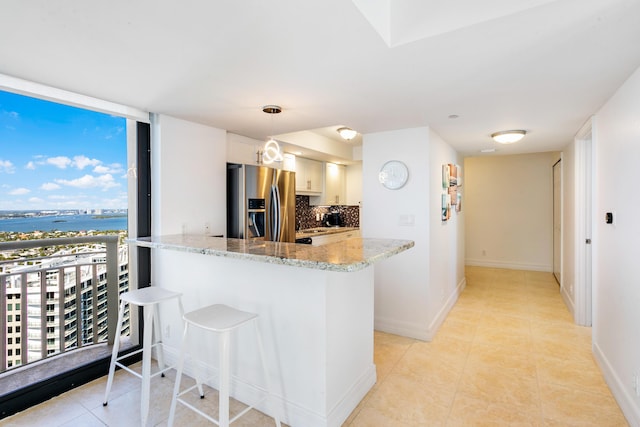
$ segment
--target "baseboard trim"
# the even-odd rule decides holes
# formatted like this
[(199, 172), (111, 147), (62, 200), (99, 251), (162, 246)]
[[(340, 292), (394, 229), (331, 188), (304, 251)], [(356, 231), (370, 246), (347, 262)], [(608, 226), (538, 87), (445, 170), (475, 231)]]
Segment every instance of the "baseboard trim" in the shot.
[(466, 286), (466, 277), (463, 277), (461, 281), (457, 285), (453, 292), (448, 296), (446, 303), (442, 307), (434, 319), (429, 326), (429, 331), (431, 339), (435, 338), (436, 333), (442, 324), (445, 320), (447, 315), (454, 306)]
[(552, 266), (550, 265), (535, 264), (525, 263), (515, 263), (509, 262), (497, 261), (474, 259), (465, 259), (465, 265), (471, 266), (484, 267), (505, 269), (518, 270), (527, 270), (531, 271), (552, 272)]
[(576, 320), (576, 316), (574, 303), (570, 296), (566, 291), (565, 287), (561, 287), (560, 293), (563, 300), (568, 309), (572, 315), (574, 319), (574, 322), (577, 323)]
[(640, 407), (636, 404), (636, 400), (631, 394), (627, 387), (625, 387), (626, 382), (621, 380), (596, 342), (594, 342), (592, 348), (594, 357), (602, 372), (605, 380), (628, 422), (632, 426), (640, 426)]
[(447, 298), (445, 303), (428, 326), (413, 322), (406, 322), (377, 316), (374, 321), (374, 326), (375, 330), (425, 341), (432, 341), (447, 315), (456, 303), (459, 296), (466, 286), (466, 278), (463, 277), (451, 294)]
[[(315, 427), (341, 426), (374, 385), (376, 381), (376, 366), (372, 363), (362, 374), (334, 407), (325, 415), (316, 412), (287, 400), (281, 395), (274, 394), (276, 409), (280, 415), (280, 420), (287, 425)], [(243, 381), (236, 377), (231, 377), (230, 395), (245, 403), (258, 402), (264, 396), (265, 390)], [(184, 366), (183, 374), (194, 378), (197, 370), (206, 378), (205, 383), (215, 389), (219, 388), (217, 372), (217, 368), (199, 361), (194, 366), (195, 361), (189, 358)], [(167, 365), (176, 365), (179, 355), (176, 349), (164, 346), (164, 354)], [(263, 401), (254, 407), (263, 413), (273, 416), (273, 409), (268, 401)]]

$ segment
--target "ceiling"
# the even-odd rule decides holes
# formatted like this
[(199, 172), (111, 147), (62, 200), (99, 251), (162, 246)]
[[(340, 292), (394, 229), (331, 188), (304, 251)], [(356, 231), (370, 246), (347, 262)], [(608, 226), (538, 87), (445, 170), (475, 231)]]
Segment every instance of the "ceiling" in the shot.
[[(267, 135), (328, 128), (328, 135), (341, 124), (364, 134), (413, 127), (429, 126), (463, 155), (478, 155), (481, 149), (495, 147), (503, 154), (559, 150), (566, 145), (581, 126), (640, 65), (640, 0), (351, 0), (271, 0), (214, 1), (210, 0), (115, 0), (109, 1), (83, 0), (3, 0), (0, 22), (0, 73), (142, 109), (214, 126), (249, 138), (264, 139)], [(527, 130), (528, 136), (518, 144), (496, 147), (489, 137), (492, 132), (513, 128)], [(284, 111), (272, 118), (262, 112), (262, 105), (279, 104)]]

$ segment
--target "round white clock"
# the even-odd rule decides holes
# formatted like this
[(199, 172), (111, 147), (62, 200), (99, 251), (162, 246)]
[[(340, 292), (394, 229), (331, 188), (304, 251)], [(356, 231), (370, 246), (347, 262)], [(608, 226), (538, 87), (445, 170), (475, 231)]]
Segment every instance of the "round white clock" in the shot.
[(407, 166), (403, 162), (396, 160), (392, 160), (387, 162), (381, 167), (378, 178), (380, 183), (387, 188), (394, 190), (403, 187), (407, 181), (409, 175)]

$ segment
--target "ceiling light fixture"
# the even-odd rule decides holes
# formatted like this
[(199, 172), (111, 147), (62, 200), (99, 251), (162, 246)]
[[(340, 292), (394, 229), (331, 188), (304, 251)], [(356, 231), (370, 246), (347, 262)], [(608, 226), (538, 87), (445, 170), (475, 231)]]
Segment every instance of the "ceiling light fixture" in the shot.
[(491, 134), (491, 137), (497, 142), (503, 144), (509, 144), (517, 142), (521, 140), (526, 134), (526, 130), (509, 130), (507, 131), (502, 131)]
[[(283, 162), (283, 154), (277, 141), (271, 135), (265, 143), (262, 151), (258, 151), (258, 163), (270, 164), (274, 162)], [(278, 114), (282, 112), (282, 107), (275, 105), (265, 105), (262, 109), (263, 112), (272, 115), (271, 124), (271, 133), (273, 136), (273, 115)]]
[(337, 129), (337, 131), (343, 139), (348, 140), (354, 139), (358, 132), (347, 127), (341, 127)]

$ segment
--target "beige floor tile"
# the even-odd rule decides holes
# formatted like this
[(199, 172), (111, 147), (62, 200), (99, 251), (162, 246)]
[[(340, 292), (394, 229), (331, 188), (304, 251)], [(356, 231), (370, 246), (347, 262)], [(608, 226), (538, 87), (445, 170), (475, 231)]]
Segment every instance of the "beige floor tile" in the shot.
[(60, 425), (59, 427), (103, 427), (107, 425), (91, 413), (86, 412), (80, 416)]
[(583, 360), (574, 358), (540, 357), (536, 361), (539, 380), (541, 385), (552, 384), (575, 388), (593, 393), (606, 394), (610, 393), (602, 374), (593, 360)]
[[(466, 267), (467, 286), (432, 341), (427, 342), (376, 331), (374, 335), (374, 359), (377, 370), (377, 382), (344, 423), (343, 427), (506, 426), (627, 426), (626, 422), (593, 358), (591, 347), (591, 328), (576, 326), (559, 293), (559, 287), (550, 273), (517, 271), (490, 268)], [(120, 370), (116, 376), (107, 408), (101, 406), (107, 381), (105, 377), (2, 421), (2, 426), (140, 426), (140, 380)], [(153, 378), (149, 426), (166, 426), (175, 372), (169, 371), (166, 378)], [(174, 425), (194, 427), (213, 425), (179, 404)], [(233, 425), (238, 427), (274, 425), (273, 419), (253, 409)], [(217, 418), (217, 391), (208, 388), (204, 401), (195, 393), (189, 399)], [(246, 407), (242, 403), (231, 400), (232, 413)], [(184, 386), (194, 383), (192, 379), (185, 378)]]
[[(381, 412), (374, 408), (366, 407), (361, 410), (350, 424), (346, 424), (343, 426), (354, 427), (423, 427), (425, 424), (411, 423), (405, 420), (401, 421), (393, 418), (382, 412)], [(439, 424), (427, 424), (428, 425), (433, 425), (437, 426)], [(440, 425), (445, 426), (441, 422)]]
[(388, 418), (404, 424), (398, 425), (444, 425), (453, 399), (453, 392), (449, 395), (444, 393), (439, 389), (426, 386), (421, 382), (411, 378), (391, 373), (387, 378), (371, 396), (361, 413), (367, 409), (373, 409)]
[(474, 343), (467, 359), (466, 368), (470, 369), (477, 365), (478, 368), (493, 369), (501, 372), (517, 374), (529, 378), (535, 378), (537, 374), (536, 362), (530, 353), (520, 352), (509, 347), (504, 347), (479, 343)]
[(398, 363), (394, 369), (392, 374), (398, 374), (421, 383), (433, 390), (438, 389), (444, 394), (448, 395), (454, 393), (456, 389), (466, 361), (466, 357), (454, 357), (444, 356), (435, 352), (421, 351), (413, 346)]
[(484, 400), (461, 392), (457, 394), (449, 416), (447, 422), (447, 427), (483, 427), (510, 426), (514, 427), (519, 426), (543, 426), (541, 410), (532, 407), (530, 411), (523, 411), (518, 408), (512, 406)]
[(494, 367), (480, 364), (466, 366), (459, 384), (456, 396), (461, 394), (474, 399), (499, 405), (506, 405), (523, 412), (535, 414), (540, 406), (540, 400), (537, 380), (535, 376), (526, 371), (520, 373), (515, 370), (499, 370)]
[(438, 331), (434, 340), (436, 340), (440, 337), (451, 337), (468, 342), (471, 342), (474, 338), (477, 327), (475, 322), (460, 319), (458, 316), (454, 318), (447, 318)]
[(377, 381), (379, 382), (384, 380), (384, 379), (393, 369), (410, 347), (410, 345), (402, 344), (376, 344), (375, 346), (374, 361), (376, 368)]
[(66, 395), (63, 395), (55, 397), (32, 408), (26, 411), (21, 412), (1, 421), (3, 426), (21, 426), (61, 425), (70, 421), (86, 413), (85, 408)]
[(628, 425), (617, 404), (611, 395), (594, 394), (575, 388), (541, 383), (542, 408), (545, 424), (551, 426), (603, 426), (620, 427)]

